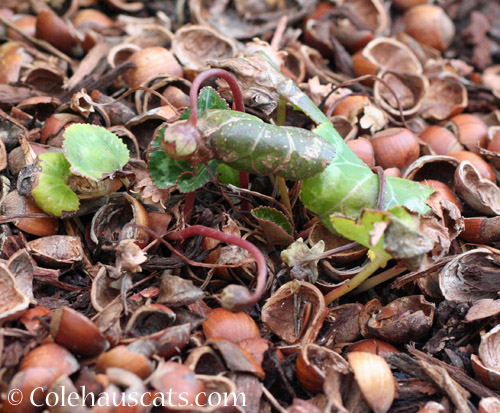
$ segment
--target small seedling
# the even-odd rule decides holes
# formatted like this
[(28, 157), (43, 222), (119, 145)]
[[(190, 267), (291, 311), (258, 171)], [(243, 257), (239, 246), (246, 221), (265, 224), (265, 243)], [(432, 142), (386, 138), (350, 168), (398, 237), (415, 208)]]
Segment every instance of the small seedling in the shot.
[[(86, 124), (75, 124), (68, 127), (64, 133), (63, 153), (59, 152), (48, 152), (39, 155), (35, 163), (35, 167), (30, 168), (30, 185), (26, 186), (26, 179), (20, 180), (19, 187), (20, 193), (29, 193), (40, 208), (45, 212), (56, 217), (67, 217), (77, 212), (80, 206), (79, 196), (77, 195), (78, 189), (74, 184), (83, 181), (71, 177), (81, 177), (86, 182), (86, 186), (96, 188), (96, 195), (101, 197), (100, 185), (115, 173), (123, 168), (129, 159), (129, 151), (121, 139), (103, 127)], [(86, 198), (92, 196), (87, 192)]]

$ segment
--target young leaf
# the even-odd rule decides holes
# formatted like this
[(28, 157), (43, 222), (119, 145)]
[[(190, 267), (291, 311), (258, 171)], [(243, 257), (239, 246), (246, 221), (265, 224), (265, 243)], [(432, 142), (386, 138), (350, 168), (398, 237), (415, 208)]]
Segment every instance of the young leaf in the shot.
[(269, 244), (274, 245), (280, 245), (287, 246), (293, 242), (292, 231), (292, 227), (286, 216), (276, 209), (267, 207), (260, 207), (252, 210), (251, 214), (256, 217)]
[(32, 190), (31, 195), (37, 204), (43, 211), (56, 217), (60, 217), (67, 213), (76, 212), (79, 208), (79, 201), (77, 196), (66, 183), (68, 179), (71, 175), (69, 162), (65, 158), (64, 154), (56, 152), (50, 152), (39, 155), (38, 162), (41, 169), (36, 184)]
[(387, 211), (371, 210), (365, 209), (357, 221), (335, 214), (331, 216), (331, 222), (336, 231), (347, 238), (357, 242), (373, 251), (376, 255), (382, 258), (391, 259), (391, 255), (386, 252), (384, 248), (384, 233), (390, 223), (390, 215)]
[(176, 185), (180, 175), (187, 171), (191, 171), (193, 169), (184, 161), (175, 161), (168, 157), (162, 149), (151, 151), (148, 167), (149, 172), (156, 186), (163, 189), (169, 188)]
[[(197, 102), (198, 116), (201, 116), (205, 110), (210, 109), (229, 109), (229, 108), (225, 100), (211, 87), (206, 87), (201, 90)], [(190, 107), (179, 116), (179, 120), (185, 120), (189, 118), (190, 112)]]
[[(201, 187), (210, 180), (210, 175), (205, 165), (201, 164), (195, 169), (188, 167), (191, 171), (188, 170), (179, 175), (177, 181), (177, 189), (181, 192), (185, 193), (193, 191)], [(219, 161), (213, 160), (208, 162), (209, 167), (214, 171), (217, 166)]]
[(70, 171), (77, 175), (96, 181), (103, 179), (109, 174), (118, 170), (122, 169), (129, 159), (129, 153), (128, 149), (121, 139), (111, 132), (104, 128), (95, 125), (85, 124), (74, 124), (67, 128), (63, 135), (65, 139), (63, 145), (64, 152), (71, 165)]
[[(425, 254), (434, 249), (434, 242), (422, 233), (426, 221), (422, 221), (416, 213), (409, 211), (403, 207), (399, 206), (386, 211), (391, 214), (391, 223), (385, 233), (385, 250), (392, 255), (393, 258), (403, 260), (408, 269), (415, 270), (419, 268)], [(433, 226), (433, 232), (439, 232), (439, 227)]]
[(386, 211), (364, 209), (360, 218), (356, 221), (335, 214), (331, 216), (331, 223), (340, 234), (369, 248), (379, 257), (388, 259), (392, 258), (404, 260), (408, 268), (417, 269), (425, 253), (432, 251), (434, 242), (420, 232), (420, 221), (416, 213), (410, 212), (403, 207), (398, 206)]

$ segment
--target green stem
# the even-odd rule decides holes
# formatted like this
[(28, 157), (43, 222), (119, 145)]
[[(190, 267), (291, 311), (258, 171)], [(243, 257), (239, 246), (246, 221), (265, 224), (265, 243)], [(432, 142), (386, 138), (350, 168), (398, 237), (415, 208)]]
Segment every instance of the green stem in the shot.
[(357, 288), (350, 294), (359, 294), (368, 290), (399, 275), (408, 269), (403, 265), (398, 265), (391, 268), (377, 275), (370, 278), (364, 282)]
[[(289, 212), (292, 213), (292, 209), (287, 187), (286, 188), (286, 183), (284, 178), (278, 176), (276, 177), (280, 193), (282, 202)], [(277, 126), (284, 126), (286, 118), (286, 101), (285, 97), (281, 96), (280, 97), (277, 109)]]
[(125, 187), (127, 189), (129, 188), (130, 184), (130, 180), (128, 178), (124, 177), (121, 177), (119, 178), (122, 183)]
[(337, 299), (358, 287), (362, 283), (375, 272), (378, 268), (385, 266), (389, 259), (387, 257), (383, 257), (375, 256), (374, 260), (369, 263), (363, 270), (354, 277), (347, 282), (341, 285), (327, 294), (325, 297), (326, 305), (328, 305)]

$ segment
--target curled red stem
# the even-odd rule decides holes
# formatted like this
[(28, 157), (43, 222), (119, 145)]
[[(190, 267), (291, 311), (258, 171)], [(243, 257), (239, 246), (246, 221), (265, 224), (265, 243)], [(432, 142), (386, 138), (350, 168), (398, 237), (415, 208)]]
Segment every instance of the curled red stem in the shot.
[(201, 72), (193, 81), (190, 90), (190, 110), (189, 122), (195, 125), (198, 117), (197, 104), (198, 93), (202, 83), (210, 77), (219, 77), (224, 79), (228, 83), (234, 99), (233, 106), (234, 110), (242, 112), (245, 112), (245, 108), (241, 90), (234, 76), (226, 70), (214, 68)]
[(265, 259), (261, 251), (252, 243), (239, 237), (229, 234), (201, 225), (194, 225), (179, 231), (173, 232), (166, 235), (166, 239), (172, 241), (181, 240), (198, 235), (212, 238), (225, 243), (233, 244), (246, 250), (254, 257), (257, 267), (257, 277), (255, 289), (248, 297), (245, 303), (240, 303), (246, 306), (251, 306), (258, 302), (264, 293), (267, 280), (267, 267)]

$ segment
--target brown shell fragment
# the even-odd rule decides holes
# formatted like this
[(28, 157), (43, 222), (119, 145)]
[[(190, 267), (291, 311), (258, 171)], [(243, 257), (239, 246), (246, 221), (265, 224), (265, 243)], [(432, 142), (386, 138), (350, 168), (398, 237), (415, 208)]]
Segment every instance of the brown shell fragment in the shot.
[(217, 375), (226, 371), (226, 367), (223, 360), (213, 348), (207, 345), (203, 345), (192, 349), (183, 364), (198, 374)]
[(396, 395), (396, 382), (388, 364), (382, 357), (374, 354), (362, 352), (352, 352), (347, 354), (347, 358), (350, 366), (354, 373), (355, 380), (358, 384), (365, 399), (375, 413), (384, 413), (388, 411), (392, 404)]
[(364, 327), (362, 325), (362, 332), (365, 337), (376, 337), (392, 343), (404, 343), (417, 340), (423, 337), (431, 327), (433, 322), (434, 317), (435, 305), (429, 302), (421, 295), (414, 295), (396, 299), (384, 307), (380, 307), (376, 312), (372, 308), (371, 316)]
[(417, 74), (409, 74), (399, 73), (392, 71), (387, 71), (378, 74), (378, 76), (385, 81), (396, 95), (395, 97), (391, 91), (383, 84), (379, 81), (375, 81), (374, 86), (374, 94), (375, 102), (380, 105), (383, 109), (395, 116), (401, 115), (396, 98), (396, 97), (397, 97), (403, 109), (402, 114), (405, 116), (412, 116), (419, 112), (427, 96), (429, 87), (429, 82), (425, 76)]
[(204, 292), (199, 288), (194, 285), (192, 281), (177, 276), (173, 276), (166, 271), (162, 275), (159, 293), (157, 303), (167, 305), (165, 306), (177, 307), (194, 303), (204, 298)]
[(489, 180), (482, 178), (476, 168), (468, 161), (463, 161), (456, 170), (454, 179), (455, 189), (457, 193), (463, 201), (475, 210), (486, 215), (491, 216), (500, 215), (500, 188)]
[(106, 266), (101, 266), (94, 279), (92, 283), (90, 298), (91, 298), (92, 306), (98, 311), (103, 311), (115, 298), (119, 294), (119, 290), (112, 287), (113, 280), (108, 273)]
[(480, 344), (478, 350), (478, 355), (473, 354), (471, 357), (472, 365), (474, 371), (476, 375), (481, 382), (494, 390), (500, 390), (500, 323), (487, 333), (482, 335)]
[(471, 322), (495, 316), (500, 314), (500, 300), (496, 300), (487, 298), (479, 300), (470, 307), (465, 317), (466, 321)]
[[(111, 194), (107, 203), (103, 206), (94, 214), (91, 225), (90, 236), (93, 242), (102, 245), (116, 245), (123, 227), (128, 222), (148, 227), (149, 225), (149, 218), (147, 212), (139, 201), (130, 195), (125, 193)], [(123, 235), (123, 239), (134, 239), (140, 247), (144, 247), (147, 243), (149, 236), (143, 231), (137, 228), (130, 227)]]
[(132, 315), (125, 326), (124, 332), (134, 337), (150, 338), (154, 334), (164, 330), (173, 324), (176, 318), (175, 312), (166, 306), (159, 304), (151, 304), (147, 305), (140, 306)]
[(215, 400), (213, 402), (197, 408), (198, 412), (215, 413), (225, 411), (229, 412), (233, 410), (233, 406), (237, 406), (242, 401), (235, 382), (224, 376), (219, 376), (196, 374), (196, 378), (203, 384), (208, 395), (216, 394), (219, 396), (213, 396), (211, 400)]
[(390, 70), (394, 72), (404, 73), (416, 75), (422, 74), (422, 65), (412, 51), (404, 44), (394, 39), (386, 37), (381, 37), (373, 40), (365, 46), (362, 52), (362, 56), (370, 62), (377, 69)]
[(175, 35), (172, 42), (172, 50), (185, 69), (200, 71), (209, 67), (205, 62), (206, 59), (222, 59), (234, 57), (238, 51), (235, 41), (222, 35), (210, 27), (197, 25), (186, 25), (176, 31)]
[[(166, 75), (158, 75), (145, 82), (145, 86), (161, 94), (177, 109), (188, 105), (189, 100), (188, 96), (191, 83), (185, 79)], [(147, 91), (142, 90), (138, 90), (135, 95), (135, 105), (138, 113), (142, 114), (147, 112), (166, 103), (165, 101)], [(183, 105), (180, 104), (180, 101), (184, 101)]]
[(500, 97), (500, 65), (495, 65), (489, 67), (484, 70), (482, 78), (482, 82), (485, 87), (489, 88), (496, 97)]
[(343, 343), (352, 342), (358, 339), (361, 336), (359, 319), (364, 307), (359, 303), (349, 303), (331, 308), (325, 321), (325, 325), (328, 325), (329, 331), (332, 331), (332, 334), (328, 340), (327, 345), (328, 347), (330, 343)]
[(14, 42), (7, 42), (0, 46), (0, 84), (5, 84), (14, 83), (18, 81), (20, 76), (21, 68), (22, 61), (23, 49), (18, 43)]
[(435, 125), (431, 125), (420, 133), (420, 139), (424, 141), (437, 155), (446, 155), (453, 152), (460, 151), (464, 150), (463, 146), (460, 144), (454, 134), (450, 132), (447, 128)]
[(247, 314), (243, 312), (236, 313), (226, 310), (223, 308), (217, 308), (207, 312), (207, 320), (204, 321), (202, 325), (204, 334), (207, 339), (216, 338), (223, 338), (237, 343), (242, 340), (254, 338), (260, 338), (260, 331), (254, 320)]
[[(323, 295), (319, 289), (308, 282), (295, 280), (285, 284), (274, 293), (265, 304), (262, 310), (262, 320), (271, 331), (287, 343), (292, 344), (299, 341), (304, 344), (311, 343), (315, 340), (326, 316), (327, 310)], [(309, 319), (307, 320), (295, 320), (294, 299), (294, 294), (297, 294), (304, 306), (308, 303), (312, 306)], [(308, 321), (307, 325), (297, 326), (297, 323)], [(296, 316), (300, 319), (300, 313)]]
[(149, 78), (159, 74), (165, 74), (173, 76), (181, 77), (183, 73), (181, 67), (171, 52), (165, 48), (156, 46), (157, 47), (149, 47), (138, 51), (131, 55), (128, 61), (134, 63), (137, 67), (133, 69), (129, 69), (123, 76), (128, 86), (132, 88), (140, 86), (149, 79)]
[(3, 322), (17, 319), (26, 311), (29, 305), (29, 298), (21, 291), (18, 288), (15, 278), (5, 265), (0, 264), (0, 322)]
[(439, 286), (443, 295), (447, 300), (467, 303), (471, 302), (474, 303), (482, 299), (497, 297), (497, 291), (500, 291), (500, 281), (498, 268), (500, 264), (500, 255), (495, 254), (484, 248), (478, 248), (461, 254), (447, 264), (439, 273)]
[(153, 365), (149, 358), (151, 355), (153, 348), (147, 345), (147, 341), (139, 341), (128, 346), (121, 345), (117, 346), (106, 352), (101, 354), (98, 358), (95, 367), (98, 372), (104, 372), (110, 368), (122, 368), (135, 374), (144, 379), (150, 375), (153, 370)]
[(438, 121), (446, 119), (463, 111), (468, 106), (468, 96), (466, 87), (457, 79), (451, 76), (438, 76), (429, 78), (429, 87), (426, 99), (421, 110), (420, 115), (425, 119)]
[(324, 347), (314, 344), (308, 344), (303, 346), (297, 360), (296, 364), (297, 376), (302, 386), (309, 391), (315, 393), (322, 391), (323, 387), (323, 383), (328, 372), (332, 369), (341, 374), (349, 374), (349, 365), (342, 356), (334, 351)]
[(38, 238), (27, 243), (27, 250), (35, 259), (39, 263), (55, 268), (60, 268), (69, 266), (82, 261), (84, 254), (80, 238), (66, 235), (54, 235), (52, 236)]
[[(248, 39), (262, 34), (270, 30), (274, 30), (283, 16), (287, 15), (289, 24), (301, 19), (311, 12), (316, 2), (311, 2), (303, 3), (299, 1), (293, 1), (285, 8), (278, 10), (273, 10), (273, 6), (277, 3), (261, 2), (250, 2), (251, 4), (242, 9), (243, 2), (224, 2), (213, 4), (212, 2), (204, 0), (192, 0), (189, 4), (192, 20), (198, 24), (211, 27), (228, 37), (239, 39)], [(244, 10), (244, 14), (240, 13)], [(261, 18), (263, 14), (265, 18)]]
[(500, 411), (500, 400), (496, 397), (486, 397), (481, 399), (479, 406), (478, 413), (494, 413)]
[[(37, 213), (43, 213), (37, 205), (30, 198), (26, 198), (20, 195), (17, 190), (12, 190), (5, 198), (2, 203), (2, 210), (5, 216), (10, 216)], [(15, 221), (14, 224), (20, 229), (29, 234), (40, 236), (45, 236), (56, 235), (59, 223), (57, 219), (47, 216), (47, 218), (23, 218)]]
[(447, 185), (451, 188), (453, 188), (454, 176), (456, 169), (460, 162), (456, 159), (450, 156), (434, 155), (430, 155), (426, 156), (421, 156), (407, 168), (403, 176), (403, 178), (416, 181), (421, 181), (427, 179), (437, 180)]
[(265, 378), (265, 373), (260, 365), (247, 350), (236, 344), (228, 340), (218, 338), (207, 340), (206, 344), (211, 346), (217, 350), (223, 358), (228, 369), (233, 371), (250, 373), (255, 375), (261, 379)]

